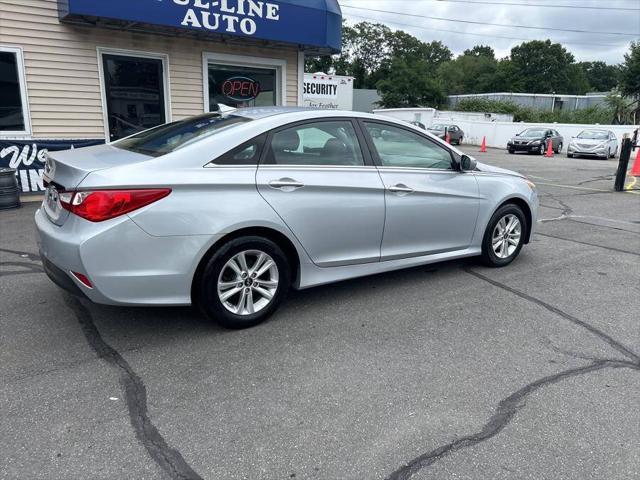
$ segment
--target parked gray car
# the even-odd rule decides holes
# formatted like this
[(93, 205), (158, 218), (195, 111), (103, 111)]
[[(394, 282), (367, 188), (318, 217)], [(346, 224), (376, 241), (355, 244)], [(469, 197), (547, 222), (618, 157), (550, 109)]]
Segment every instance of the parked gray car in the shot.
[(430, 133), (444, 140), (446, 139), (447, 134), (449, 134), (450, 142), (452, 144), (460, 145), (462, 143), (464, 136), (464, 132), (458, 125), (436, 123), (431, 126), (427, 129)]
[(618, 147), (618, 143), (616, 135), (611, 131), (600, 129), (586, 129), (579, 133), (576, 137), (572, 137), (567, 150), (567, 155), (570, 159), (575, 156), (595, 156), (599, 158), (606, 159), (614, 157), (617, 153)]
[(111, 144), (48, 154), (45, 171), (46, 196), (35, 216), (44, 270), (58, 285), (98, 303), (118, 305), (197, 305), (207, 316), (232, 329), (256, 325), (270, 315), (285, 298), (290, 287), (301, 289), (346, 279), (462, 257), (479, 256), (490, 266), (507, 266), (529, 240), (536, 221), (538, 202), (535, 186), (520, 174), (481, 164), (438, 139), (406, 123), (377, 115), (271, 107), (239, 110), (224, 114), (205, 114), (148, 130)]

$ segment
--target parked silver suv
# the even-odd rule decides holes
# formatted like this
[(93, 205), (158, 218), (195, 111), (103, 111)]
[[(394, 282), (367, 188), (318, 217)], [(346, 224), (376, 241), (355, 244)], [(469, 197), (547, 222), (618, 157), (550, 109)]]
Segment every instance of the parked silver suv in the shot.
[(209, 317), (232, 329), (256, 325), (276, 310), (291, 287), (300, 289), (355, 277), (456, 258), (480, 255), (489, 266), (510, 264), (530, 238), (536, 219), (538, 201), (534, 185), (517, 173), (483, 165), (417, 127), (388, 118), (360, 113), (276, 108), (240, 109), (227, 114), (207, 114), (157, 127), (108, 145), (52, 153), (45, 166), (46, 197), (35, 217), (43, 263), (49, 276), (58, 284), (97, 303), (121, 305), (197, 305)]

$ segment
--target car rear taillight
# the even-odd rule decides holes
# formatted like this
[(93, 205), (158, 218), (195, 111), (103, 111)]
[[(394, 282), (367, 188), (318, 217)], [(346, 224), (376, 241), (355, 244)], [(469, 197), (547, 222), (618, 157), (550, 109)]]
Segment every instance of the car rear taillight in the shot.
[(100, 222), (128, 213), (152, 203), (165, 197), (171, 193), (171, 189), (144, 189), (110, 190), (63, 192), (59, 196), (62, 207), (72, 213), (92, 222)]

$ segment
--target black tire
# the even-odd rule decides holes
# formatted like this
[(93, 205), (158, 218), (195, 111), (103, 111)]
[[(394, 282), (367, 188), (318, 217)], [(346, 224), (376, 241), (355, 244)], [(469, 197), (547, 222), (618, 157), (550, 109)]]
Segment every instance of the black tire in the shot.
[(573, 158), (574, 156), (573, 154), (567, 153), (567, 157), (569, 158)]
[[(483, 238), (481, 260), (483, 264), (489, 267), (503, 267), (509, 264), (519, 255), (529, 228), (525, 216), (520, 207), (512, 203), (508, 203), (500, 207), (492, 216), (488, 224)], [(495, 228), (500, 219), (509, 214), (515, 215), (521, 223), (521, 233), (518, 245), (512, 254), (505, 258), (501, 258), (496, 255), (492, 247), (492, 235)]]
[(538, 153), (540, 155), (544, 155), (546, 151), (546, 142), (542, 143), (541, 144)]
[(562, 149), (562, 143), (559, 143), (558, 147), (555, 149), (555, 153), (558, 154), (559, 154)]
[(463, 138), (464, 137), (459, 137), (458, 141), (457, 139), (457, 144), (458, 146), (462, 144)]
[[(197, 290), (197, 305), (207, 318), (229, 329), (239, 329), (248, 328), (260, 324), (276, 311), (287, 295), (291, 284), (291, 265), (283, 250), (274, 242), (266, 238), (255, 236), (246, 236), (231, 240), (216, 251), (207, 262), (202, 272)], [(230, 259), (239, 253), (248, 250), (254, 250), (266, 253), (271, 257), (277, 266), (278, 277), (278, 285), (273, 297), (267, 305), (256, 313), (240, 315), (232, 312), (224, 306), (218, 295), (218, 280), (224, 267)]]
[(514, 154), (514, 150), (512, 149), (508, 149), (508, 153), (510, 154)]

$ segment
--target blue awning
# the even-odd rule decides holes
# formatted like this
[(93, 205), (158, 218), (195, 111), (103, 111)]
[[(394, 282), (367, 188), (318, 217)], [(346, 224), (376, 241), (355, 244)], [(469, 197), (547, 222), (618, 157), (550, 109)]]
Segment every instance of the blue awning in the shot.
[(341, 11), (337, 0), (58, 0), (60, 20), (67, 22), (95, 22), (126, 27), (160, 26), (174, 29), (207, 32), (218, 35), (227, 35), (295, 44), (305, 50), (320, 53), (338, 53), (341, 48)]

